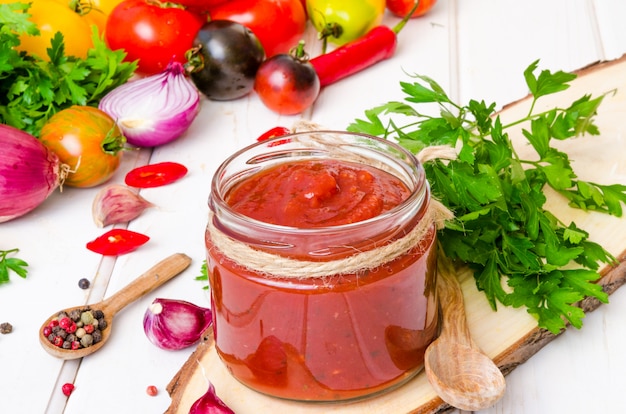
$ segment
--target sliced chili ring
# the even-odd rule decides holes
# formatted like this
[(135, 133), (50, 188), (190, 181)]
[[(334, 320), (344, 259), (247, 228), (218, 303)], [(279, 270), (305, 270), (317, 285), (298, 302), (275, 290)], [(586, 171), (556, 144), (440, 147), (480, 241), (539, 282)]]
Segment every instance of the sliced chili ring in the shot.
[(143, 234), (124, 229), (112, 229), (86, 244), (87, 249), (106, 256), (113, 256), (120, 255), (134, 251), (149, 240), (149, 237)]
[(125, 181), (126, 185), (137, 188), (150, 188), (162, 186), (175, 182), (187, 174), (188, 170), (184, 165), (174, 162), (162, 162), (160, 163), (150, 164), (136, 168), (128, 172), (125, 177)]
[[(290, 129), (286, 127), (279, 126), (272, 128), (260, 135), (257, 139), (258, 142), (266, 141), (275, 138), (282, 136), (288, 135), (292, 133)], [(282, 140), (277, 140), (269, 144), (270, 147), (276, 146), (290, 142), (290, 139), (287, 138)]]
[(291, 132), (289, 128), (280, 126), (275, 126), (277, 127), (272, 128), (260, 135), (257, 139), (258, 142), (268, 140), (273, 138), (290, 134)]

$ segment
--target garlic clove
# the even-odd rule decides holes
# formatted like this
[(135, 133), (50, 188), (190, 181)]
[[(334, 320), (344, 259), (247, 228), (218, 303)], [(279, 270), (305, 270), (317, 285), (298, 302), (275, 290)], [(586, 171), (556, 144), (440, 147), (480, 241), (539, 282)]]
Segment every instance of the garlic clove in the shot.
[(146, 209), (154, 206), (153, 204), (142, 197), (133, 190), (125, 186), (117, 184), (113, 184), (104, 188), (97, 193), (92, 205), (92, 213), (94, 221), (98, 227), (104, 227), (111, 224), (124, 223), (129, 221), (139, 216)]
[(145, 311), (143, 323), (145, 333), (150, 342), (163, 349), (170, 350), (176, 350), (188, 347), (199, 341), (204, 333), (212, 325), (212, 312), (210, 308), (201, 307), (187, 301), (161, 298), (156, 298)]

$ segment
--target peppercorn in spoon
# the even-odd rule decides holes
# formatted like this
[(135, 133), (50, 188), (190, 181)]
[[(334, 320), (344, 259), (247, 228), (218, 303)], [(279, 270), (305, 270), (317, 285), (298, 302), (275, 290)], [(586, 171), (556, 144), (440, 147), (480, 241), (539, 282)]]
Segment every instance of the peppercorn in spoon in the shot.
[(438, 262), (438, 271), (437, 288), (443, 313), (443, 326), (440, 336), (430, 344), (425, 353), (425, 370), (427, 378), (438, 395), (447, 403), (456, 408), (469, 411), (476, 411), (488, 408), (496, 403), (504, 394), (506, 386), (504, 376), (494, 362), (482, 352), (472, 339), (467, 325), (462, 291), (459, 283), (455, 276), (453, 267), (448, 258), (440, 256)]
[(66, 360), (81, 358), (99, 350), (107, 341), (111, 334), (113, 318), (124, 307), (178, 275), (190, 265), (191, 259), (183, 253), (176, 253), (161, 261), (112, 296), (100, 302), (94, 304), (71, 307), (56, 313), (45, 321), (39, 331), (39, 340), (45, 350), (53, 356)]

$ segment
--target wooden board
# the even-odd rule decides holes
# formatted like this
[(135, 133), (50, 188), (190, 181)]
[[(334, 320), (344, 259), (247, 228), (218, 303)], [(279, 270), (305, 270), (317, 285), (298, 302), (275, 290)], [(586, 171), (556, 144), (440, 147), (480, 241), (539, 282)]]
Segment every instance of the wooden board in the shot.
[[(193, 402), (206, 392), (209, 380), (214, 384), (217, 394), (238, 414), (269, 412), (276, 414), (315, 414), (319, 413), (358, 414), (389, 412), (398, 413), (434, 413), (447, 411), (451, 408), (434, 394), (423, 372), (398, 389), (374, 398), (350, 403), (325, 404), (301, 403), (277, 399), (260, 394), (247, 388), (232, 377), (221, 362), (214, 349), (212, 336), (209, 332), (167, 387), (172, 401), (167, 414), (187, 413)], [(602, 135), (595, 137), (583, 137), (564, 143), (562, 150), (569, 154), (579, 178), (603, 184), (616, 183), (626, 184), (626, 161), (621, 160), (626, 151), (626, 55), (619, 60), (595, 64), (578, 71), (579, 76), (568, 90), (541, 100), (538, 109), (567, 105), (585, 94), (597, 95), (616, 89), (615, 94), (607, 96), (599, 111), (597, 121)], [(482, 293), (477, 292), (472, 274), (465, 272), (458, 275), (464, 292), (470, 330), (477, 343), (497, 364), (505, 375), (527, 360), (557, 336), (537, 328), (535, 320), (523, 309), (499, 308), (497, 312), (492, 311)], [(590, 233), (590, 238), (601, 244), (618, 258), (619, 264), (602, 270), (602, 278), (599, 282), (609, 295), (626, 282), (626, 219), (570, 209), (558, 195), (548, 193), (548, 209), (566, 223), (573, 221)], [(527, 113), (530, 101), (526, 99), (507, 106), (501, 113), (502, 121), (517, 119)], [(589, 313), (600, 305), (599, 301), (589, 299), (580, 304)], [(523, 143), (518, 130), (509, 132), (514, 142)], [(522, 158), (526, 149), (525, 145), (516, 145)]]

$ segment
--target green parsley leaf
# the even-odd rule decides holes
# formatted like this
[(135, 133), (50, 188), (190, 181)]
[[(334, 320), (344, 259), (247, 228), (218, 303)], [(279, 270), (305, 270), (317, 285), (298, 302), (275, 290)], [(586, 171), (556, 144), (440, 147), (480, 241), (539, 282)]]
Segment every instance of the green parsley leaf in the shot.
[(25, 279), (28, 273), (26, 268), (29, 264), (24, 261), (15, 257), (9, 257), (9, 255), (16, 253), (20, 250), (16, 249), (12, 249), (10, 250), (0, 250), (0, 284), (9, 282), (9, 277), (11, 272), (12, 272)]
[(570, 88), (568, 83), (576, 78), (576, 75), (559, 71), (555, 73), (552, 73), (547, 70), (542, 70), (537, 78), (534, 73), (538, 66), (540, 60), (535, 60), (524, 72), (524, 77), (532, 95), (537, 98), (555, 93)]

